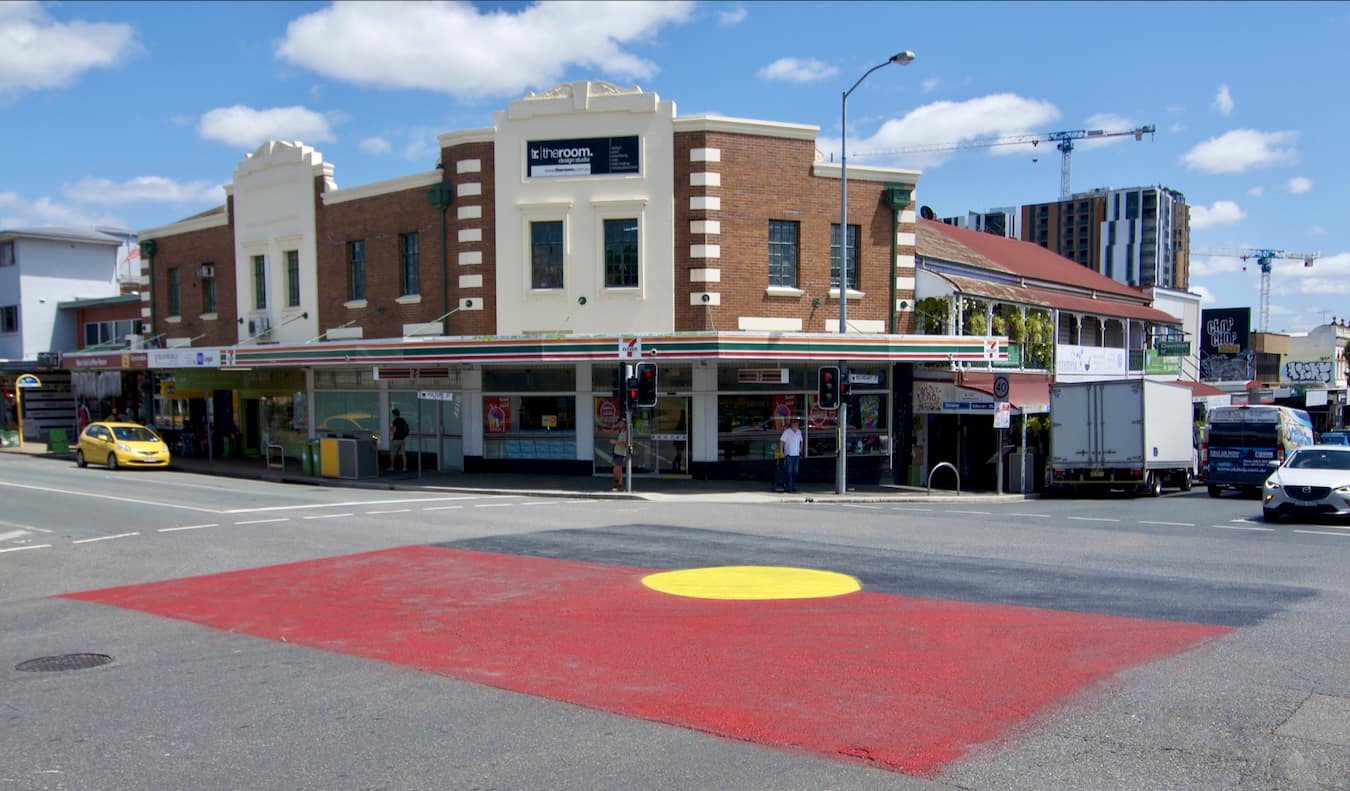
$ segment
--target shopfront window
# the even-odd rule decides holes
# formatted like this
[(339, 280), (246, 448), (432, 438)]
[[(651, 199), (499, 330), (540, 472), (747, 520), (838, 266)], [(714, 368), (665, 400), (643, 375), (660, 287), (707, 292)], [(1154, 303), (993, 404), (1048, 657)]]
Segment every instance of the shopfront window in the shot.
[(316, 430), (320, 435), (359, 438), (378, 437), (380, 424), (379, 413), (379, 394), (372, 391), (362, 392), (316, 391), (314, 401), (314, 411)]
[(564, 395), (485, 395), (483, 405), (484, 454), (486, 458), (503, 459), (576, 459), (576, 398), (574, 394)]

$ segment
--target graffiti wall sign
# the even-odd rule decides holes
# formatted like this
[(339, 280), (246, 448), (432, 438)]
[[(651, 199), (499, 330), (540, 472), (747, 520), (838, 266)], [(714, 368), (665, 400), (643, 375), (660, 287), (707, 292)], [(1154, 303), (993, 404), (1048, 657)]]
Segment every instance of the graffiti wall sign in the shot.
[(1284, 375), (1281, 381), (1297, 383), (1316, 383), (1331, 384), (1334, 364), (1330, 361), (1287, 361), (1284, 366)]

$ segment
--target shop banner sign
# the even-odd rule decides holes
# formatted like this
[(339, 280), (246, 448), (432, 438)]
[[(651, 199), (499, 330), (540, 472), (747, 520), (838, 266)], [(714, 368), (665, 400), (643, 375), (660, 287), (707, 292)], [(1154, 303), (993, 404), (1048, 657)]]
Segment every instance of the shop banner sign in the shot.
[(1064, 344), (1059, 344), (1056, 349), (1055, 360), (1055, 373), (1058, 381), (1076, 381), (1123, 377), (1127, 374), (1127, 355), (1125, 349)]
[(221, 364), (220, 350), (215, 348), (206, 349), (198, 348), (177, 348), (175, 349), (153, 349), (146, 352), (148, 365), (152, 368), (218, 368)]
[(637, 175), (639, 171), (639, 136), (629, 136), (535, 141), (527, 141), (526, 148), (527, 174), (529, 178), (550, 178), (607, 175)]
[(484, 398), (487, 433), (505, 433), (510, 432), (511, 428), (510, 414), (511, 410), (511, 397), (498, 396)]

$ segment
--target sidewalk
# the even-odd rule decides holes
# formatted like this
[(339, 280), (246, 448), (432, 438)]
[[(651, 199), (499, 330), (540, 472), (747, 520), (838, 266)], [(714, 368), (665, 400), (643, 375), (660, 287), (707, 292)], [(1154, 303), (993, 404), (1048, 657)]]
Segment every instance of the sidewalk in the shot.
[[(671, 500), (738, 503), (809, 502), (883, 503), (888, 502), (964, 503), (1019, 502), (1038, 495), (1002, 494), (934, 489), (930, 495), (925, 488), (886, 484), (849, 486), (847, 494), (836, 494), (832, 483), (801, 483), (799, 493), (771, 492), (769, 480), (698, 480), (682, 477), (634, 477), (631, 492), (611, 492), (611, 475), (583, 476), (560, 476), (453, 472), (411, 469), (406, 473), (381, 471), (376, 478), (349, 480), (305, 475), (300, 460), (287, 458), (284, 468), (268, 467), (263, 458), (238, 458), (214, 459), (174, 457), (170, 469), (197, 474), (349, 488), (499, 494), (526, 496), (665, 501)], [(43, 444), (28, 442), (21, 448), (0, 449), (2, 455), (20, 454), (39, 459), (73, 462), (73, 453), (51, 454)]]

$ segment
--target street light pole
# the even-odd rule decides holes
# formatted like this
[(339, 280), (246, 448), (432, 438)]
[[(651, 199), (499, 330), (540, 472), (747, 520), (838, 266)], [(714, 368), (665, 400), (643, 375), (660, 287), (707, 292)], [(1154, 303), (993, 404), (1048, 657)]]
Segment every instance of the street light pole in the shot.
[[(838, 331), (841, 337), (845, 334), (847, 325), (848, 263), (848, 226), (847, 221), (848, 201), (847, 178), (847, 103), (849, 95), (871, 74), (881, 68), (891, 64), (907, 65), (915, 59), (915, 52), (906, 50), (895, 54), (886, 61), (870, 68), (848, 89), (842, 93), (841, 108), (841, 185), (839, 287), (839, 322)], [(846, 494), (847, 423), (848, 398), (841, 397), (838, 409), (836, 487), (837, 494)], [(841, 394), (848, 385), (847, 360), (841, 360), (839, 365), (841, 378), (840, 384)]]

